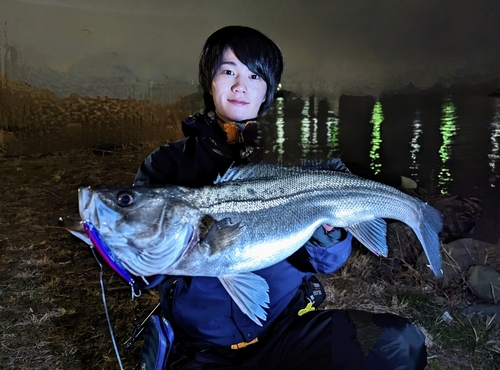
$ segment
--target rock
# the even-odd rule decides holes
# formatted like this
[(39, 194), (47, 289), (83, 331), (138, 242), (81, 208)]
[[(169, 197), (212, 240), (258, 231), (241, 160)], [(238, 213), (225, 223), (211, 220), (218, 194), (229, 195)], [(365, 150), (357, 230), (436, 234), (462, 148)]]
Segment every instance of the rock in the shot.
[[(500, 269), (500, 246), (483, 242), (469, 238), (464, 238), (442, 245), (443, 271), (443, 282), (444, 286), (448, 286), (451, 279), (460, 276), (468, 270), (472, 265), (483, 265), (487, 264), (496, 269)], [(431, 271), (426, 267), (428, 263), (425, 253), (421, 253), (416, 266), (424, 270)]]
[(468, 316), (472, 315), (476, 315), (478, 314), (486, 316), (491, 317), (491, 323), (496, 325), (500, 325), (500, 305), (496, 304), (475, 304), (477, 305), (470, 306), (461, 312)]
[(496, 303), (500, 302), (500, 273), (495, 269), (489, 266), (481, 265), (469, 267), (466, 276), (466, 283), (476, 296), (480, 299), (487, 302)]
[(403, 176), (401, 176), (401, 186), (406, 189), (417, 189), (418, 185), (415, 181), (407, 177)]
[(428, 202), (443, 214), (443, 229), (440, 234), (441, 239), (443, 243), (448, 243), (454, 240), (460, 239), (472, 236), (474, 226), (475, 226), (483, 210), (478, 199), (466, 198), (455, 196), (444, 196)]

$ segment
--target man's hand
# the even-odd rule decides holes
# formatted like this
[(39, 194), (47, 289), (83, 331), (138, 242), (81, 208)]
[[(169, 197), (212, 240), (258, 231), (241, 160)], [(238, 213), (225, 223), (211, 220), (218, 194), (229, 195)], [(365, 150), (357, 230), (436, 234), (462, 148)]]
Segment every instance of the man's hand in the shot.
[(317, 228), (312, 236), (308, 242), (313, 246), (325, 248), (329, 248), (335, 245), (345, 237), (345, 233), (343, 233), (341, 228), (336, 228), (332, 226), (327, 224), (323, 224), (323, 225)]
[(323, 224), (322, 226), (327, 233), (333, 231), (335, 228), (331, 225), (327, 224)]

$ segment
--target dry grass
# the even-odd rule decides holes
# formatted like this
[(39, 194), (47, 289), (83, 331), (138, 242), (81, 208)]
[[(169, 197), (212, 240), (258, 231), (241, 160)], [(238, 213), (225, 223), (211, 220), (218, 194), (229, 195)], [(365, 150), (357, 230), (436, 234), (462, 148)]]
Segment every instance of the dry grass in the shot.
[[(500, 369), (500, 327), (493, 325), (493, 317), (467, 317), (461, 313), (474, 299), (460, 276), (447, 287), (443, 287), (441, 283), (433, 279), (426, 273), (411, 265), (403, 263), (403, 271), (395, 272), (390, 276), (381, 272), (381, 265), (391, 265), (391, 259), (382, 259), (367, 253), (365, 249), (355, 242), (355, 251), (346, 264), (338, 273), (328, 276), (322, 276), (320, 280), (324, 283), (327, 296), (326, 308), (359, 309), (373, 312), (397, 314), (408, 318), (422, 329), (427, 338), (429, 369), (453, 369), (496, 370)], [(452, 321), (447, 321), (445, 311), (450, 315)]]
[[(58, 217), (77, 212), (76, 190), (80, 186), (107, 182), (129, 184), (141, 159), (150, 151), (149, 147), (130, 147), (103, 157), (103, 151), (83, 151), (65, 155), (0, 159), (1, 191), (3, 198), (0, 204), (0, 277), (0, 324), (1, 330), (0, 349), (2, 369), (117, 369), (117, 362), (112, 347), (104, 313), (99, 282), (99, 269), (89, 249), (66, 231), (58, 226)], [(118, 344), (125, 341), (135, 325), (157, 301), (157, 296), (146, 294), (138, 300), (132, 302), (129, 288), (105, 266), (104, 273), (108, 307)], [(134, 368), (139, 352), (138, 347), (129, 354), (121, 354), (125, 368)]]
[[(150, 150), (148, 146), (123, 148), (116, 151), (81, 151), (68, 154), (37, 157), (0, 158), (0, 193), (2, 197), (0, 204), (0, 362), (5, 369), (114, 369), (118, 368), (109, 333), (101, 297), (99, 281), (99, 269), (88, 247), (57, 226), (58, 217), (77, 212), (77, 187), (85, 185), (95, 185), (100, 183), (129, 184), (140, 162)], [(320, 277), (325, 284), (328, 296), (325, 306), (332, 308), (349, 308), (395, 313), (409, 318), (420, 326), (428, 336), (430, 369), (500, 369), (500, 332), (487, 317), (467, 318), (459, 313), (474, 300), (459, 276), (445, 288), (415, 267), (413, 259), (381, 260), (359, 247), (344, 267), (334, 275)], [(127, 285), (105, 265), (104, 278), (109, 313), (125, 369), (134, 369), (140, 352), (139, 342), (130, 353), (124, 353), (122, 344), (132, 332), (133, 327), (157, 304), (156, 292), (147, 293), (132, 302)], [(442, 319), (446, 310), (454, 318), (449, 324)], [(409, 241), (400, 236), (401, 249)]]

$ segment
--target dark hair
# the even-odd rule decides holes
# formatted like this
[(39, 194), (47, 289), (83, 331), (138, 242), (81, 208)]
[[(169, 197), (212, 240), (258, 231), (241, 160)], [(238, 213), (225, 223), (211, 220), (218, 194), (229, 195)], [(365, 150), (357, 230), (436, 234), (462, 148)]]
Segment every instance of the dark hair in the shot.
[(283, 72), (284, 62), (282, 54), (278, 46), (270, 39), (260, 32), (249, 27), (241, 26), (226, 26), (213, 33), (206, 41), (200, 57), (199, 68), (199, 80), (203, 93), (205, 108), (205, 112), (214, 111), (215, 109), (213, 98), (210, 93), (212, 81), (222, 62), (222, 57), (227, 48), (231, 48), (237, 58), (251, 70), (263, 78), (267, 85), (266, 98), (259, 109), (259, 113), (263, 113), (271, 106)]

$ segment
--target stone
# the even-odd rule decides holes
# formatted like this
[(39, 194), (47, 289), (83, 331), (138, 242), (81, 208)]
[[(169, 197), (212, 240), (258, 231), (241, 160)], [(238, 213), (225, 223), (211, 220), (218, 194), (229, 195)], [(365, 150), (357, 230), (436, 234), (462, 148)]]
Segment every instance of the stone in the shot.
[(454, 196), (444, 196), (437, 199), (431, 200), (428, 202), (443, 214), (443, 228), (440, 234), (441, 239), (443, 243), (449, 243), (455, 240), (472, 237), (474, 228), (479, 218), (483, 211), (479, 201), (477, 199)]
[(482, 315), (491, 318), (491, 324), (500, 325), (500, 305), (496, 304), (478, 304), (467, 307), (462, 313), (468, 316), (475, 315)]
[[(462, 238), (442, 245), (442, 252), (443, 266), (442, 264), (443, 275), (442, 282), (444, 286), (448, 286), (451, 280), (462, 275), (473, 265), (489, 265), (496, 269), (500, 269), (500, 246), (483, 242), (469, 238)], [(429, 263), (424, 253), (422, 252), (417, 262), (417, 267), (427, 271), (431, 274), (430, 269), (424, 267)]]
[(477, 265), (475, 266), (471, 266), (467, 272), (466, 277), (466, 283), (475, 295), (481, 300), (492, 303), (496, 303), (500, 302), (500, 273), (495, 269), (490, 266), (482, 265)]

